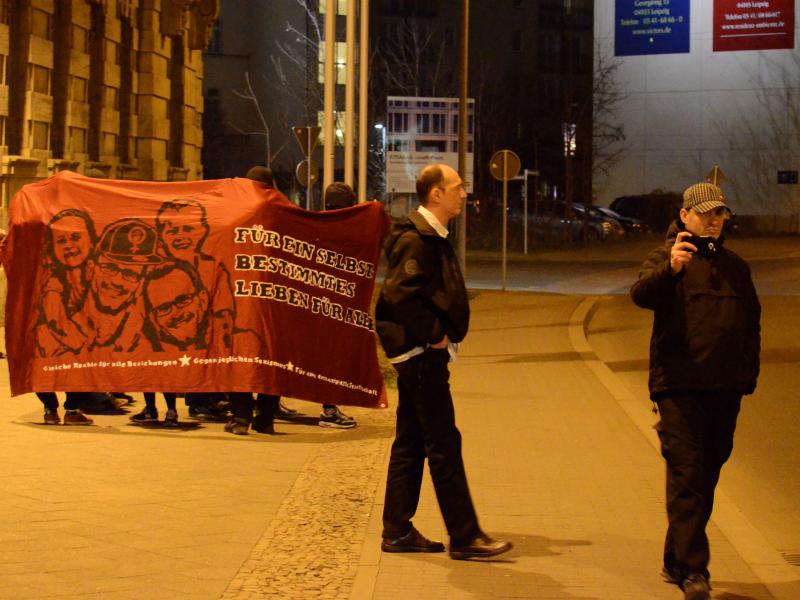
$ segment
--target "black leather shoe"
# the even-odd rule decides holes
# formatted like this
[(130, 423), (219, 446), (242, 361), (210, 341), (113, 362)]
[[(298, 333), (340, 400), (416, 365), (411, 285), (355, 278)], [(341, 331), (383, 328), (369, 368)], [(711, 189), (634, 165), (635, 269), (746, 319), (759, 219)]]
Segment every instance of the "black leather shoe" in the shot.
[(412, 526), (410, 532), (404, 536), (395, 539), (383, 538), (381, 548), (383, 552), (408, 553), (406, 552), (424, 552), (428, 553), (443, 552), (445, 548), (443, 542), (434, 541), (427, 539), (417, 530)]
[(273, 420), (268, 418), (261, 415), (256, 415), (251, 424), (251, 428), (255, 431), (260, 433), (269, 434), (275, 434), (274, 424)]
[(468, 543), (463, 545), (455, 545), (451, 544), (449, 554), (452, 559), (461, 560), (471, 558), (482, 558), (495, 556), (511, 550), (513, 546), (511, 542), (498, 541), (485, 534), (480, 534)]

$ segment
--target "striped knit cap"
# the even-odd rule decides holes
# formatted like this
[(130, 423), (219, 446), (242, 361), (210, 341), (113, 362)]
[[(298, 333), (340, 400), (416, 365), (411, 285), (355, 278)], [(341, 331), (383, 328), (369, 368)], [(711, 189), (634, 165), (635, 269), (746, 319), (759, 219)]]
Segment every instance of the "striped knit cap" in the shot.
[(683, 209), (694, 209), (698, 214), (706, 213), (719, 207), (724, 207), (730, 212), (726, 199), (721, 189), (717, 186), (710, 183), (703, 182), (692, 185), (683, 192)]

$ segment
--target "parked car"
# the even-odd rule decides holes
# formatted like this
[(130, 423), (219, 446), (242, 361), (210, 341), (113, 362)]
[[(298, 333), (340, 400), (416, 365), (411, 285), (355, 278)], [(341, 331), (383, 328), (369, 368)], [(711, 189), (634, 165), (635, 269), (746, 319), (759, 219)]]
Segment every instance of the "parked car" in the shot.
[(657, 233), (666, 231), (670, 223), (677, 218), (682, 204), (682, 195), (675, 193), (652, 193), (638, 196), (627, 196), (619, 197), (612, 201), (609, 208), (615, 212), (625, 217), (638, 219), (646, 224), (649, 229)]
[(542, 212), (537, 215), (532, 215), (529, 220), (534, 235), (540, 239), (553, 241), (566, 238), (574, 242), (608, 241), (622, 238), (625, 234), (624, 227), (616, 220), (595, 210), (593, 206), (588, 208), (579, 203), (572, 203), (573, 213), (571, 217), (566, 217), (566, 203), (554, 203), (542, 207)]
[(625, 231), (626, 235), (633, 236), (644, 234), (649, 232), (649, 229), (645, 223), (639, 219), (636, 218), (623, 216), (607, 207), (595, 206), (593, 208), (608, 217), (615, 220), (621, 224)]
[[(581, 203), (573, 203), (573, 210), (579, 219), (586, 222), (587, 232), (589, 242), (593, 237), (592, 229), (597, 235), (596, 239), (605, 240), (613, 240), (620, 239), (625, 236), (625, 231), (624, 227), (618, 219), (604, 213), (594, 206), (587, 206)], [(583, 217), (586, 214), (588, 218)]]

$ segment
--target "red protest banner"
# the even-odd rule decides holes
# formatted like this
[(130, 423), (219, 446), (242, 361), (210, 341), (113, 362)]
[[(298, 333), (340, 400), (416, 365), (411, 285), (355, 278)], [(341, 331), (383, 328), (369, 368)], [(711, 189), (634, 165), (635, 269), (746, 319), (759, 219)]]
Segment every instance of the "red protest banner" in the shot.
[(794, 49), (794, 40), (795, 4), (794, 0), (714, 0), (714, 18), (713, 51), (765, 50), (770, 49)]
[(379, 203), (367, 203), (351, 208), (314, 214), (295, 206), (277, 191), (247, 179), (168, 183), (90, 179), (68, 171), (25, 187), (11, 200), (9, 233), (2, 258), (7, 275), (6, 338), (12, 395), (35, 391), (253, 391), (346, 405), (385, 406), (385, 395), (377, 360), (370, 306), (381, 242), (387, 228), (387, 218)]

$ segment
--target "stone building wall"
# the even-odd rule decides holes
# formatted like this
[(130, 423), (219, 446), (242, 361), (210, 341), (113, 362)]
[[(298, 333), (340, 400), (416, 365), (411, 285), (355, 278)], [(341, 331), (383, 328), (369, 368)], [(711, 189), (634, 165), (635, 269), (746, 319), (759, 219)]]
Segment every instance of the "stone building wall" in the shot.
[(52, 175), (64, 169), (113, 178), (169, 181), (201, 179), (203, 53), (219, 11), (219, 0), (0, 0), (0, 185), (3, 207), (22, 185)]

